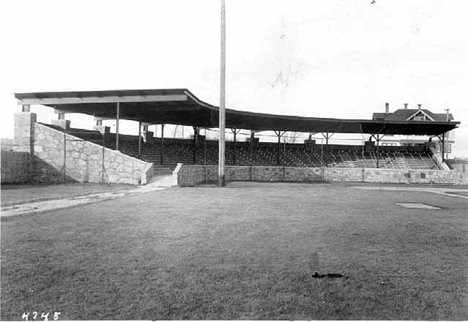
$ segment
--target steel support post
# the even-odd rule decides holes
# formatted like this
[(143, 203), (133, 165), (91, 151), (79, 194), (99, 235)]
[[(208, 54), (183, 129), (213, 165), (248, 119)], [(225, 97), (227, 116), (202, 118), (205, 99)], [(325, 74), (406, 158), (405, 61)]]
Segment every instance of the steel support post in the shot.
[(164, 130), (165, 124), (161, 124), (161, 134), (160, 151), (160, 164), (163, 165), (164, 161)]
[(141, 140), (142, 142), (141, 135), (141, 121), (139, 121), (139, 125), (138, 138), (138, 158), (141, 159)]
[(120, 110), (120, 102), (117, 102), (116, 105), (116, 142), (116, 150), (119, 150), (119, 128)]

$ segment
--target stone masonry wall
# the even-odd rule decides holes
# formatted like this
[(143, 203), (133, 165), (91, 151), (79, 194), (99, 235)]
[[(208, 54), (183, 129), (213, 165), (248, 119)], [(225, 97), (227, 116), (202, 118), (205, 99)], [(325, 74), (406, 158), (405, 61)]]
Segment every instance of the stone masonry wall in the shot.
[[(287, 182), (313, 182), (324, 181), (384, 183), (427, 184), (446, 184), (453, 185), (468, 184), (468, 176), (458, 171), (428, 170), (398, 170), (384, 169), (344, 168), (309, 168), (246, 166), (227, 166), (225, 169), (225, 175), (226, 181), (264, 181)], [(204, 182), (213, 182), (217, 181), (217, 166), (211, 165), (206, 166), (198, 165), (182, 165), (176, 169), (175, 173), (179, 186), (192, 186)]]
[(121, 153), (81, 139), (38, 123), (35, 123), (34, 132), (34, 152), (35, 156), (54, 168), (64, 173), (64, 175), (78, 182), (100, 182), (133, 184), (147, 184), (153, 173), (153, 165), (148, 163)]
[(453, 160), (448, 160), (447, 163), (449, 163), (451, 169), (456, 170), (465, 174), (468, 175), (468, 160), (460, 159), (451, 159)]
[(3, 151), (2, 149), (1, 154), (1, 184), (10, 183), (23, 183), (29, 181), (29, 168), (30, 156), (28, 152)]
[(441, 170), (450, 170), (450, 168), (442, 159), (441, 154), (438, 153), (434, 147), (430, 147), (429, 149), (430, 151), (431, 157), (433, 160)]

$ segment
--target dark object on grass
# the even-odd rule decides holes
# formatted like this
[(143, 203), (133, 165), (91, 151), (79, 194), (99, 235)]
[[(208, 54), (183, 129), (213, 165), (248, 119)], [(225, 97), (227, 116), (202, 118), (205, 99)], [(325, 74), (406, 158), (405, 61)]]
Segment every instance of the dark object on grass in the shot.
[(332, 278), (338, 278), (343, 277), (343, 275), (338, 273), (318, 274), (320, 273), (316, 272), (311, 276), (314, 278), (325, 278), (323, 277)]
[(339, 278), (343, 277), (343, 275), (338, 273), (329, 273), (328, 272), (327, 277), (332, 278)]

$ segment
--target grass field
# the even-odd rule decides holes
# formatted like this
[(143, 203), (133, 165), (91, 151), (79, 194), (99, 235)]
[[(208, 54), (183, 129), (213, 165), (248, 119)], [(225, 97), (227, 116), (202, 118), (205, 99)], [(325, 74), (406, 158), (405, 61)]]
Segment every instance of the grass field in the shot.
[[(363, 319), (468, 320), (468, 244), (467, 199), (433, 194), (424, 192), (360, 190), (345, 185), (327, 184), (234, 183), (223, 189), (213, 187), (175, 188), (142, 194), (121, 199), (27, 216), (4, 218), (1, 223), (1, 320), (20, 320), (24, 312), (61, 312), (60, 319), (310, 319)], [(420, 202), (438, 206), (441, 210), (407, 209), (395, 204), (403, 202)], [(313, 278), (314, 273), (340, 273), (342, 278)]]
[(29, 202), (33, 202), (63, 198), (75, 197), (80, 196), (107, 192), (112, 191), (122, 191), (134, 188), (134, 186), (126, 185), (109, 185), (86, 183), (87, 184), (74, 183), (64, 185), (51, 185), (41, 184), (43, 185), (25, 184), (21, 185), (11, 184), (1, 185), (1, 203), (2, 207), (15, 205)]

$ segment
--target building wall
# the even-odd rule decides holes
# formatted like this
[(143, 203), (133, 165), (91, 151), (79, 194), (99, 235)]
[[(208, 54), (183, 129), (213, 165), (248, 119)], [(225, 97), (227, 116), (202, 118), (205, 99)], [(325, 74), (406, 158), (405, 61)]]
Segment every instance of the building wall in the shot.
[[(380, 183), (429, 184), (442, 184), (453, 185), (468, 184), (468, 176), (458, 171), (428, 170), (403, 170), (351, 168), (301, 168), (249, 166), (227, 166), (225, 172), (225, 177), (226, 181), (263, 181), (286, 182), (318, 182), (322, 181), (331, 182), (357, 182)], [(205, 182), (217, 182), (218, 166), (188, 165), (181, 165), (176, 168), (175, 173), (177, 177), (177, 184), (180, 186), (193, 186)]]

